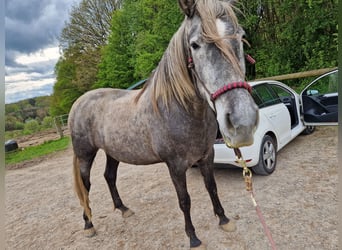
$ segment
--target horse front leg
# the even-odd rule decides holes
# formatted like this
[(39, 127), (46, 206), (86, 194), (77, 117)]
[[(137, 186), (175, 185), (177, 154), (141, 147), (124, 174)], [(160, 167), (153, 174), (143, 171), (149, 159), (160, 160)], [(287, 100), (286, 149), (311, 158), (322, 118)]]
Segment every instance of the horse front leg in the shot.
[(204, 247), (200, 240), (198, 238), (195, 233), (195, 229), (192, 222), (190, 214), (191, 202), (190, 197), (187, 190), (186, 177), (186, 172), (187, 166), (181, 167), (177, 164), (167, 163), (171, 178), (176, 190), (179, 203), (179, 206), (183, 213), (185, 221), (185, 231), (190, 240), (190, 249), (200, 249)]
[(224, 231), (231, 232), (236, 230), (236, 226), (234, 222), (228, 218), (226, 217), (225, 212), (222, 206), (218, 196), (217, 189), (216, 181), (215, 180), (213, 170), (213, 164), (214, 152), (212, 147), (211, 153), (210, 151), (209, 157), (198, 162), (198, 167), (199, 167), (205, 183), (206, 188), (210, 196), (213, 205), (215, 216), (216, 214), (219, 218), (219, 224), (220, 226)]

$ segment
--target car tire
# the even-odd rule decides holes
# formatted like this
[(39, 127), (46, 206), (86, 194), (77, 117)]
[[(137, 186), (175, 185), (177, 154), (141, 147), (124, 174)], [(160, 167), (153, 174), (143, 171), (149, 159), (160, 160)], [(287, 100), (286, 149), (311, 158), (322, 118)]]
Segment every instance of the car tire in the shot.
[(302, 134), (304, 135), (307, 135), (312, 134), (315, 130), (315, 126), (305, 126), (307, 127), (303, 130)]
[(274, 140), (271, 136), (267, 135), (265, 135), (262, 141), (260, 149), (259, 157), (259, 161), (257, 165), (251, 168), (256, 174), (261, 175), (265, 175), (263, 176), (269, 175), (273, 173), (276, 167), (277, 160), (276, 145), (275, 141)]

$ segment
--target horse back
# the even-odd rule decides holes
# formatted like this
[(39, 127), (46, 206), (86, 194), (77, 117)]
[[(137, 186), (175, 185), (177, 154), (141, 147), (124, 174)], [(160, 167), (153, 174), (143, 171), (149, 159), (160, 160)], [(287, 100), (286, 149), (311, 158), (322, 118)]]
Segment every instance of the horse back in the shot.
[[(111, 116), (115, 116), (117, 103), (121, 99), (127, 99), (128, 94), (129, 95), (135, 94), (135, 91), (124, 90), (122, 89), (100, 88), (102, 89), (98, 89), (89, 91), (84, 94), (75, 101), (69, 113), (68, 124), (74, 149), (77, 151), (79, 147), (89, 148), (89, 151), (101, 148), (105, 137), (105, 132), (101, 131), (109, 121), (105, 121)], [(87, 149), (82, 151), (88, 151)]]
[(82, 121), (87, 120), (89, 121), (97, 118), (96, 113), (104, 111), (105, 107), (109, 105), (116, 100), (131, 92), (127, 90), (118, 89), (104, 88), (99, 89), (93, 90), (87, 92), (78, 98), (74, 103), (71, 108), (69, 115), (68, 124), (71, 132), (74, 130), (76, 125)]

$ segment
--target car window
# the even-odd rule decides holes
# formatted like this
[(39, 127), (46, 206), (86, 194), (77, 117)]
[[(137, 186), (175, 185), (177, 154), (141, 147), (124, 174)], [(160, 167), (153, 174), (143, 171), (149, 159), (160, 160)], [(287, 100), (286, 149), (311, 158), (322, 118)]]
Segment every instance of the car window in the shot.
[(262, 101), (258, 94), (257, 93), (255, 89), (255, 87), (253, 87), (252, 92), (251, 94), (255, 102), (259, 107), (259, 109), (262, 104)]
[(271, 85), (272, 88), (277, 94), (280, 98), (285, 97), (291, 97), (292, 95), (292, 93), (291, 93), (287, 90), (281, 87), (282, 86)]
[(281, 103), (281, 101), (277, 94), (270, 86), (266, 84), (261, 84), (263, 85), (258, 85), (253, 87), (252, 93), (252, 97), (253, 97), (256, 104), (261, 108), (269, 106), (276, 104)]
[(320, 78), (316, 81), (303, 93), (310, 96), (311, 95), (315, 96), (316, 95), (321, 95), (331, 93), (337, 93), (338, 91), (338, 74), (337, 70), (336, 72), (326, 75)]

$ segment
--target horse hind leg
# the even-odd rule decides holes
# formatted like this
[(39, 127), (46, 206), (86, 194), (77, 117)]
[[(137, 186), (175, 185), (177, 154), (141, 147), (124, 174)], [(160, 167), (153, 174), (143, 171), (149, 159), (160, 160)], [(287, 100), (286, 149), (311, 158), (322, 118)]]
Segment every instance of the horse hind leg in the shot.
[(105, 171), (104, 176), (108, 185), (113, 201), (114, 205), (114, 209), (118, 209), (122, 212), (122, 216), (125, 218), (132, 216), (134, 212), (125, 206), (122, 201), (119, 195), (116, 185), (117, 175), (117, 171), (119, 163), (120, 162), (116, 160), (107, 154), (106, 153), (107, 158), (106, 167)]
[(83, 213), (83, 218), (85, 222), (84, 231), (85, 237), (93, 237), (96, 233), (95, 229), (92, 223), (92, 216), (91, 209), (89, 205), (89, 193), (91, 184), (90, 183), (90, 174), (91, 166), (93, 162), (95, 155), (86, 160), (78, 157), (74, 154), (74, 163), (73, 161), (74, 169), (74, 180), (75, 190), (78, 196), (80, 203), (84, 210)]

